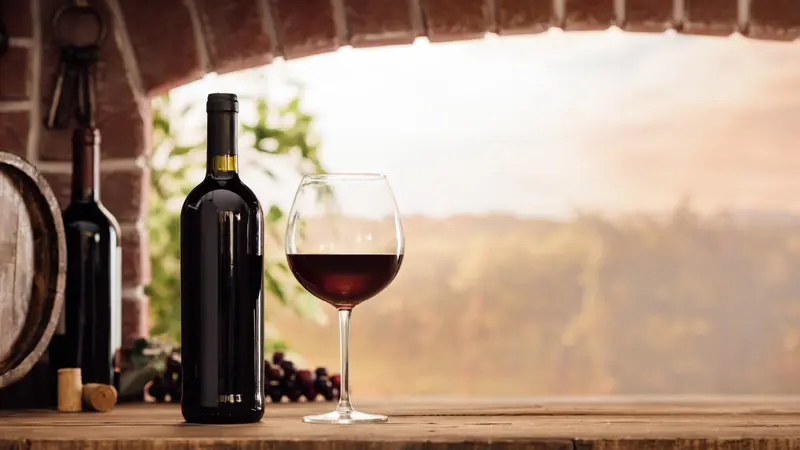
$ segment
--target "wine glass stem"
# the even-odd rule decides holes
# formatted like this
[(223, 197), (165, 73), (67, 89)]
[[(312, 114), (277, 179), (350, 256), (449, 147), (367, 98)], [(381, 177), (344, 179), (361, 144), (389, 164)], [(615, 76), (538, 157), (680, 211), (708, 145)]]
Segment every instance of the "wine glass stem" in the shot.
[(340, 414), (348, 414), (353, 411), (350, 399), (349, 355), (350, 339), (350, 319), (351, 309), (339, 309), (340, 353), (340, 373), (341, 377), (340, 384), (340, 397), (337, 410)]

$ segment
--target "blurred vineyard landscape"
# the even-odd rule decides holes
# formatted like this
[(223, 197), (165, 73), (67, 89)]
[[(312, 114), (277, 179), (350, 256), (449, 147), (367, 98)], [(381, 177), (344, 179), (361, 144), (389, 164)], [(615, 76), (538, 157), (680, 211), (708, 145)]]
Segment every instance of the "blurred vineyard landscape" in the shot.
[[(353, 49), (289, 61), (252, 71), (209, 77), (171, 92), (175, 104), (201, 104), (208, 92), (243, 92), (270, 100), (265, 121), (256, 107), (241, 107), (242, 124), (263, 124), (244, 133), (243, 150), (261, 138), (261, 152), (243, 152), (243, 176), (269, 210), (288, 213), (300, 175), (314, 168), (297, 167), (294, 139), (302, 137), (316, 152), (298, 152), (329, 172), (382, 172), (389, 178), (403, 217), (407, 243), (404, 265), (391, 287), (355, 310), (352, 323), (352, 359), (354, 396), (439, 395), (800, 394), (800, 204), (793, 199), (800, 190), (800, 159), (795, 149), (800, 141), (800, 60), (797, 45), (756, 40), (609, 32), (550, 33), (463, 42)], [(338, 366), (336, 318), (332, 308), (302, 293), (290, 274), (283, 272), (285, 215), (272, 213), (267, 253), (269, 264), (267, 305), (268, 349), (288, 347), (298, 366)], [(153, 295), (154, 335), (178, 328), (174, 309), (176, 294)], [(172, 129), (184, 131), (205, 120), (201, 113)], [(280, 177), (265, 177), (249, 169), (260, 165)], [(303, 108), (282, 110), (296, 96)], [(283, 155), (268, 155), (272, 148), (287, 150)], [(164, 262), (155, 250), (153, 267)]]
[[(737, 213), (703, 216), (693, 211), (689, 203), (681, 203), (665, 216), (634, 216), (612, 219), (586, 213), (571, 220), (522, 219), (503, 215), (459, 216), (437, 219), (416, 216), (403, 219), (408, 242), (404, 266), (394, 283), (382, 294), (359, 307), (353, 316), (353, 382), (358, 395), (405, 395), (428, 394), (469, 395), (744, 394), (800, 394), (800, 218), (791, 215), (758, 213)], [(338, 349), (335, 312), (326, 305), (327, 327), (304, 321), (287, 312), (278, 312), (274, 322), (287, 342), (311, 364), (337, 365)]]

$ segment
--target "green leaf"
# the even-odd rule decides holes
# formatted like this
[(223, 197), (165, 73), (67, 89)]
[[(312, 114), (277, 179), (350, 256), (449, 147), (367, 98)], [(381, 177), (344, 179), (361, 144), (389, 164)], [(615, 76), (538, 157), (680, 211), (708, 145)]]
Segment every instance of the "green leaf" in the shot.
[(278, 282), (269, 272), (265, 272), (265, 279), (267, 290), (272, 293), (275, 297), (281, 304), (285, 306), (288, 304), (288, 300), (283, 289)]
[(266, 222), (276, 222), (282, 219), (284, 215), (283, 211), (277, 205), (273, 205), (269, 207), (268, 212), (266, 216)]
[(283, 339), (270, 339), (265, 342), (265, 352), (270, 353), (281, 351), (284, 352), (290, 349), (287, 344)]
[(187, 154), (198, 147), (197, 145), (190, 145), (188, 146), (175, 146), (169, 153), (170, 157), (175, 157), (182, 156)]
[(160, 131), (167, 135), (170, 134), (171, 125), (169, 121), (166, 117), (161, 114), (155, 114), (154, 117), (154, 121), (153, 126), (154, 130)]

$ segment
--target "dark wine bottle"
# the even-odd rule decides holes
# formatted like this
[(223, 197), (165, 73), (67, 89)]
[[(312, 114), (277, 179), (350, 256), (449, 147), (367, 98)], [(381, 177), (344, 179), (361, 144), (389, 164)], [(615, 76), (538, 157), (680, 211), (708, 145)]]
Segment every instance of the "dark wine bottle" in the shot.
[(117, 356), (121, 343), (121, 237), (119, 223), (100, 202), (99, 167), (100, 131), (92, 128), (81, 128), (73, 131), (73, 158), (71, 202), (63, 213), (67, 250), (67, 270), (64, 305), (58, 326), (49, 346), (49, 356), (53, 372), (62, 367), (81, 368), (83, 383), (99, 383), (113, 385), (119, 390)]
[(181, 275), (182, 413), (185, 420), (192, 423), (247, 423), (260, 421), (264, 413), (263, 378), (263, 312), (264, 228), (262, 207), (254, 194), (239, 178), (237, 164), (238, 100), (235, 94), (209, 94), (207, 101), (208, 126), (207, 137), (207, 173), (205, 179), (188, 194), (181, 212)]

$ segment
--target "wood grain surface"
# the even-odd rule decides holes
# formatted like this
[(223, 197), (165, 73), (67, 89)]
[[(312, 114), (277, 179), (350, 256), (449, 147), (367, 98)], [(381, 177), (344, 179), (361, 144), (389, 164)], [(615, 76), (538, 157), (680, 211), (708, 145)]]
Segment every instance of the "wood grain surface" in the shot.
[(60, 413), (53, 411), (0, 411), (0, 449), (80, 448), (129, 449), (189, 449), (212, 448), (337, 450), (342, 449), (479, 449), (488, 448), (515, 449), (562, 449), (569, 450), (646, 448), (651, 449), (800, 449), (800, 398), (704, 399), (623, 399), (569, 400), (528, 399), (506, 400), (493, 399), (477, 400), (411, 399), (365, 402), (355, 405), (365, 411), (390, 415), (389, 424), (345, 426), (313, 425), (301, 423), (302, 415), (325, 412), (334, 406), (329, 402), (270, 405), (263, 421), (257, 424), (205, 426), (183, 424), (178, 405), (168, 404), (121, 405), (109, 413)]
[(18, 156), (0, 151), (0, 388), (7, 386), (21, 378), (28, 372), (44, 353), (58, 321), (62, 309), (66, 264), (66, 247), (60, 210), (56, 199), (46, 180), (34, 167)]
[(22, 195), (12, 179), (0, 172), (0, 360), (8, 360), (12, 355), (13, 345), (19, 338), (29, 310), (32, 278), (34, 271), (33, 244), (30, 218)]

